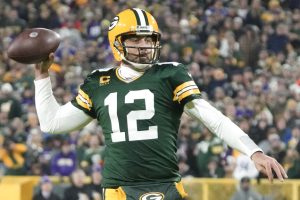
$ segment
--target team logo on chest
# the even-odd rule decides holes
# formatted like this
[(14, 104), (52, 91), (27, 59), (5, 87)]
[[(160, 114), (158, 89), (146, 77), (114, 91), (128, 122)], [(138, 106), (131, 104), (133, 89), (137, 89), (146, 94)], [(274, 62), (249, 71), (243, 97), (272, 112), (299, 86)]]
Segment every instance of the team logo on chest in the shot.
[(99, 80), (99, 82), (100, 86), (109, 84), (110, 82), (110, 76), (101, 76)]
[(156, 192), (151, 192), (149, 193), (144, 194), (138, 199), (141, 200), (162, 200), (164, 199), (164, 195), (162, 193)]

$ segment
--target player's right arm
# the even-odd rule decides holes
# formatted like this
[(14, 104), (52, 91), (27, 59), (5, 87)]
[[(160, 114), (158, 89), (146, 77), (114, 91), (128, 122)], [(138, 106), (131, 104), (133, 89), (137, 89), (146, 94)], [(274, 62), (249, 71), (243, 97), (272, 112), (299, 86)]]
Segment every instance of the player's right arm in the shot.
[(35, 88), (35, 101), (37, 113), (39, 120), (41, 129), (43, 132), (56, 133), (63, 133), (68, 132), (79, 129), (83, 127), (90, 122), (93, 118), (86, 114), (81, 110), (77, 108), (70, 102), (64, 105), (59, 105), (55, 98), (53, 94), (50, 78), (48, 72), (49, 68), (53, 62), (54, 55), (51, 53), (48, 60), (36, 65), (35, 74), (35, 82), (34, 80)]
[(272, 181), (273, 177), (272, 171), (273, 169), (279, 179), (288, 178), (283, 168), (275, 159), (268, 156), (264, 154), (260, 148), (252, 141), (246, 133), (245, 133), (227, 117), (225, 116), (219, 111), (208, 103), (208, 102), (201, 98), (199, 90), (195, 83), (192, 79), (188, 74), (185, 66), (178, 64), (173, 75), (170, 80), (174, 88), (174, 96), (173, 100), (177, 102), (184, 107), (185, 113), (203, 123), (210, 131), (223, 140), (231, 147), (240, 151), (249, 156), (253, 161), (257, 169), (268, 176), (269, 180)]

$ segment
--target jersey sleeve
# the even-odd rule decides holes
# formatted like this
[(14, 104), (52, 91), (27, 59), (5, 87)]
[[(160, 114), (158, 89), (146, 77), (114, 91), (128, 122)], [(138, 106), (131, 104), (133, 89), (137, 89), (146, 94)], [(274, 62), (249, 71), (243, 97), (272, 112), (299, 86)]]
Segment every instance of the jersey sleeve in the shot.
[(84, 83), (80, 85), (77, 95), (71, 102), (74, 106), (85, 112), (87, 114), (93, 118), (96, 118), (96, 115), (93, 108), (93, 104), (92, 100), (91, 95), (89, 84), (89, 76), (84, 82)]
[(191, 76), (188, 72), (186, 66), (182, 64), (179, 64), (179, 65), (175, 67), (175, 72), (171, 77), (171, 81), (173, 92), (173, 101), (175, 101), (184, 106), (186, 103), (194, 99), (201, 98), (201, 94), (199, 89), (195, 83)]

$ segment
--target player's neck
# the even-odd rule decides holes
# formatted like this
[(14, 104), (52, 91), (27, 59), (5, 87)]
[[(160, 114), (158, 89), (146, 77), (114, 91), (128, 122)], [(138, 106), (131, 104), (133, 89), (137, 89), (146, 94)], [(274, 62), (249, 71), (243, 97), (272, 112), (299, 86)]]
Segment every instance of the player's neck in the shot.
[(120, 67), (118, 68), (119, 72), (119, 76), (120, 75), (122, 79), (127, 80), (134, 80), (138, 78), (143, 75), (144, 71), (140, 71), (136, 70), (124, 63), (121, 63)]

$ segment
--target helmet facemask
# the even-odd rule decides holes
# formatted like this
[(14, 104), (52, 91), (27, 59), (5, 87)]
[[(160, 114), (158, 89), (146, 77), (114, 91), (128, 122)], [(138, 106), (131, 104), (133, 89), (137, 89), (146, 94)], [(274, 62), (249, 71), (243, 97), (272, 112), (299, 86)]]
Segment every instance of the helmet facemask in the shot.
[[(115, 40), (114, 46), (118, 51), (123, 61), (128, 63), (139, 69), (142, 69), (157, 62), (158, 62), (159, 59), (161, 46), (160, 45), (160, 34), (156, 32), (147, 33), (139, 34), (135, 31), (136, 32), (130, 32), (123, 34), (118, 35)], [(151, 38), (152, 42), (152, 45), (148, 46), (132, 46), (126, 45), (126, 40), (132, 38), (138, 38), (140, 37)], [(129, 49), (137, 49), (136, 53), (129, 53)]]

